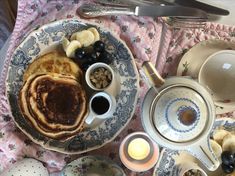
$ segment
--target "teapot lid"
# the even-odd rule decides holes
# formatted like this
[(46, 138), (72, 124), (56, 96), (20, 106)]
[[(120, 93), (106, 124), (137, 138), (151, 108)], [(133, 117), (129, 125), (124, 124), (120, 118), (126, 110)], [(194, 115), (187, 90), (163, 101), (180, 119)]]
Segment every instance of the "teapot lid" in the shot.
[(185, 142), (190, 141), (198, 137), (203, 131), (206, 127), (208, 120), (208, 115), (210, 114), (208, 108), (207, 104), (201, 94), (195, 90), (189, 87), (181, 86), (171, 86), (164, 89), (157, 95), (153, 101), (150, 112), (151, 112), (154, 125), (157, 131), (165, 138), (173, 142)]

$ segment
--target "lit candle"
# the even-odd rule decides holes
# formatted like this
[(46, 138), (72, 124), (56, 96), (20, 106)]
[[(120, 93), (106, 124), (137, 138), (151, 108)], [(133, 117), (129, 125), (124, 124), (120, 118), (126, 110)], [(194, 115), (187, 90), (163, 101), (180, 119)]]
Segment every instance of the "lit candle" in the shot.
[(128, 151), (127, 151), (130, 157), (136, 160), (142, 160), (146, 158), (148, 156), (150, 152), (150, 146), (149, 144), (145, 139), (141, 138), (135, 138), (137, 139), (133, 139), (129, 144), (128, 147)]

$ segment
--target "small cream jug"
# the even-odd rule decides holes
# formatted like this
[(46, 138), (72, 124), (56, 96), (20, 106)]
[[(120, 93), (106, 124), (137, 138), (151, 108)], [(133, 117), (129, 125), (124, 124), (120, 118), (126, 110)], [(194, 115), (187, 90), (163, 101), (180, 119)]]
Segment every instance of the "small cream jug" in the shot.
[(215, 118), (215, 110), (213, 101), (210, 95), (204, 87), (197, 82), (189, 78), (181, 77), (172, 77), (164, 80), (158, 73), (154, 67), (150, 62), (143, 62), (143, 71), (152, 84), (152, 86), (145, 96), (142, 106), (141, 118), (144, 129), (155, 142), (164, 147), (174, 150), (181, 150), (187, 151), (202, 162), (209, 170), (213, 171), (217, 169), (219, 165), (219, 161), (213, 153), (209, 143), (209, 136), (213, 126)]

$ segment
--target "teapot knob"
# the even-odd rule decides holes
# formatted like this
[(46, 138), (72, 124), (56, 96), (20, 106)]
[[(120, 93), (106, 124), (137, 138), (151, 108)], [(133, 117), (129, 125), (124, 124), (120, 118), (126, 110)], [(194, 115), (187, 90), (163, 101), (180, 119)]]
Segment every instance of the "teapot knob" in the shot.
[(142, 68), (145, 75), (155, 87), (161, 87), (164, 83), (165, 81), (164, 80), (158, 72), (150, 61), (145, 61), (144, 63), (143, 61)]

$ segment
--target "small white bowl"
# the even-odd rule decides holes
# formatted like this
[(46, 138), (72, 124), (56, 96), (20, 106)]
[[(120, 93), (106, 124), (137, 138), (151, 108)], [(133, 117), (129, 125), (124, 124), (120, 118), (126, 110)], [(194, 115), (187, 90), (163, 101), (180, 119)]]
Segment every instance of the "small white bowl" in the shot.
[(208, 57), (200, 69), (198, 78), (200, 83), (206, 87), (210, 92), (212, 96), (215, 103), (215, 105), (223, 107), (234, 107), (235, 105), (235, 55), (235, 51), (233, 50), (223, 50), (218, 52), (217, 52)]
[[(135, 132), (131, 134), (125, 137), (125, 138), (122, 142), (119, 149), (119, 156), (123, 164), (130, 170), (136, 172), (142, 172), (146, 171), (150, 169), (156, 164), (158, 160), (160, 155), (159, 151), (159, 147), (155, 142), (151, 140), (147, 134), (143, 132)], [(135, 139), (138, 138), (142, 138), (146, 140), (150, 145), (150, 152), (148, 156), (145, 159), (141, 160), (135, 160), (129, 156), (127, 151), (128, 149), (128, 145), (131, 140)]]
[[(88, 86), (92, 89), (98, 91), (102, 91), (108, 89), (114, 82), (115, 77), (113, 69), (108, 65), (104, 63), (98, 62), (99, 63), (95, 63), (90, 66), (87, 70), (85, 75), (85, 79)], [(97, 69), (98, 68), (104, 68), (108, 70), (111, 74), (112, 78), (110, 79), (112, 79), (108, 86), (103, 88), (99, 88), (95, 87), (95, 85), (91, 82), (90, 77), (90, 76), (95, 69)]]

